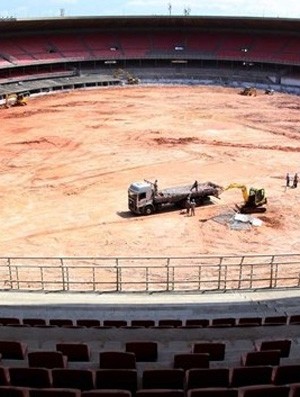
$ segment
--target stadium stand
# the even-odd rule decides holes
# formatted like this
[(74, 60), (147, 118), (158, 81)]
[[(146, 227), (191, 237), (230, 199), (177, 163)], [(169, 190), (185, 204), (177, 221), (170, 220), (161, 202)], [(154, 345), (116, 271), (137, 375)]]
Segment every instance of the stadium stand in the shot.
[[(296, 20), (288, 23), (277, 19), (264, 20), (258, 18), (251, 21), (239, 17), (233, 21), (229, 18), (218, 18), (192, 17), (187, 21), (184, 17), (169, 18), (143, 17), (129, 19), (108, 17), (72, 20), (72, 29), (76, 29), (76, 34), (69, 30), (69, 19), (54, 20), (49, 25), (47, 21), (27, 21), (25, 32), (11, 20), (0, 26), (2, 36), (0, 50), (0, 100), (4, 88), (11, 91), (16, 87), (8, 86), (10, 80), (29, 82), (24, 88), (34, 94), (51, 90), (75, 89), (90, 86), (120, 84), (120, 80), (113, 77), (117, 68), (126, 68), (129, 72), (137, 74), (140, 80), (181, 79), (210, 81), (220, 84), (252, 82), (267, 86), (279, 86), (284, 89), (281, 82), (290, 81), (287, 76), (295, 75), (300, 64), (299, 39), (295, 32), (298, 28)], [(50, 86), (46, 78), (64, 77), (65, 72), (66, 79)], [(77, 73), (78, 83), (70, 84), (67, 79), (73, 73)], [(29, 84), (34, 79), (44, 84)], [(87, 75), (92, 77), (88, 83), (84, 81)], [(115, 28), (113, 32), (109, 28), (113, 22)], [(100, 84), (98, 75), (104, 75)], [(176, 20), (177, 30), (172, 28)], [(47, 25), (47, 34), (43, 31)]]

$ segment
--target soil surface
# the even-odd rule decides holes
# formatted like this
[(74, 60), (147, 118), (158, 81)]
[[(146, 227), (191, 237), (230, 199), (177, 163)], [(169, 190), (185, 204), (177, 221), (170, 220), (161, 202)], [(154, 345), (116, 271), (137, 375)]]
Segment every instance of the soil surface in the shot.
[[(300, 97), (279, 93), (267, 96), (261, 90), (256, 97), (241, 96), (238, 89), (210, 87), (166, 86), (144, 86), (140, 85), (63, 93), (29, 99), (27, 106), (0, 110), (1, 133), (0, 138), (1, 165), (0, 172), (1, 195), (0, 256), (184, 256), (206, 254), (238, 254), (253, 253), (262, 254), (299, 253), (300, 189), (285, 188), (285, 174), (300, 172)], [(234, 182), (244, 184), (248, 187), (265, 188), (268, 200), (267, 213), (254, 215), (263, 221), (262, 225), (235, 230), (225, 223), (216, 222), (214, 217), (232, 212), (236, 205), (243, 202), (241, 190), (234, 189), (223, 192), (219, 199), (212, 198), (212, 204), (196, 208), (196, 215), (192, 217), (177, 209), (148, 216), (134, 216), (128, 211), (127, 190), (131, 182), (157, 179), (159, 188), (210, 181), (225, 187)]]

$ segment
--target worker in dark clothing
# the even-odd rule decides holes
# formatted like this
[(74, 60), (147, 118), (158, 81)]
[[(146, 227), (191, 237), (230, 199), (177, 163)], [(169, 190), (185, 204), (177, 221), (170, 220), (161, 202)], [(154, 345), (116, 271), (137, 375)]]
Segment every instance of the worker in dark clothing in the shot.
[(288, 172), (286, 175), (286, 187), (289, 187), (290, 185), (290, 176)]
[(192, 199), (191, 204), (191, 216), (195, 216), (195, 211), (196, 203), (194, 199)]
[(297, 188), (299, 177), (298, 179), (298, 175), (296, 172), (293, 179), (293, 188)]
[(190, 215), (191, 203), (190, 196), (188, 196), (186, 202), (186, 213), (188, 217)]
[(198, 190), (198, 182), (196, 179), (190, 190), (192, 191), (194, 188), (197, 192)]
[(156, 179), (153, 185), (154, 191), (154, 195), (156, 195), (158, 190), (158, 182)]

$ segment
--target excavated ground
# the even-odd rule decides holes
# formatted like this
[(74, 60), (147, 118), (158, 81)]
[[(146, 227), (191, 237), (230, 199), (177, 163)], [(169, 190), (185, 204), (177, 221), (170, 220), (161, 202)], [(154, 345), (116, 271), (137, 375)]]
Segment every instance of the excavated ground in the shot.
[[(300, 97), (279, 93), (269, 96), (258, 90), (257, 97), (240, 96), (237, 89), (213, 87), (161, 86), (127, 86), (65, 93), (29, 99), (28, 106), (0, 110), (1, 133), (0, 137), (1, 169), (0, 177), (1, 193), (0, 256), (123, 256), (225, 254), (252, 253), (298, 253), (300, 249), (299, 228), (299, 189), (285, 188), (285, 174), (299, 172), (300, 153)], [(234, 182), (265, 189), (268, 200), (267, 212), (256, 216), (264, 222), (260, 227), (233, 229), (227, 224), (213, 221), (215, 216), (229, 213), (243, 198), (240, 190), (225, 191), (218, 200), (213, 198), (213, 204), (196, 209), (196, 216), (190, 217), (178, 210), (168, 211), (147, 217), (132, 216), (127, 209), (127, 188), (132, 181), (144, 180), (158, 180), (159, 188), (190, 184), (196, 179), (200, 182), (211, 181), (225, 187)]]

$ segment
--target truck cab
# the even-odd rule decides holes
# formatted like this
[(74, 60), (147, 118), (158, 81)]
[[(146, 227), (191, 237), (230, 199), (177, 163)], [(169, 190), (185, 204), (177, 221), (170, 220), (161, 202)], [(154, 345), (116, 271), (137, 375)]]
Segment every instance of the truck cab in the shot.
[(155, 208), (153, 200), (154, 194), (154, 186), (150, 183), (145, 181), (143, 182), (135, 182), (130, 185), (128, 189), (128, 206), (130, 211), (136, 214), (145, 214), (149, 215), (155, 212)]

